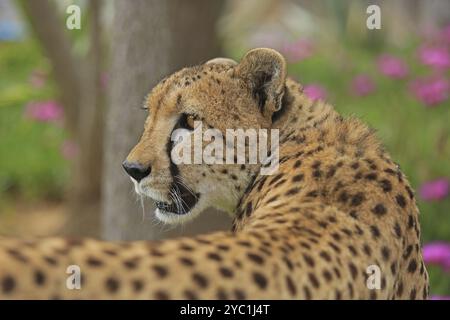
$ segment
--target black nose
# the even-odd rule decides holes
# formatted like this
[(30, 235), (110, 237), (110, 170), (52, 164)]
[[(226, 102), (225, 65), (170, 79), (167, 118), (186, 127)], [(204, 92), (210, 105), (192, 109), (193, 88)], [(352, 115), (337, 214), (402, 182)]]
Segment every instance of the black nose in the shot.
[(133, 178), (138, 182), (150, 174), (151, 170), (150, 166), (146, 167), (136, 162), (132, 162), (124, 161), (122, 165), (125, 171)]

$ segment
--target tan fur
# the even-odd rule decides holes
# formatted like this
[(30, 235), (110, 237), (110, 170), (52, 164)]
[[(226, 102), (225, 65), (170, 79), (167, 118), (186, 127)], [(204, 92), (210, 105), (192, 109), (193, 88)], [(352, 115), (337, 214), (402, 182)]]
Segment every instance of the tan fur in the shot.
[[(182, 70), (164, 80), (153, 89), (146, 102), (149, 112), (142, 138), (126, 159), (153, 167), (150, 176), (142, 181), (147, 193), (164, 200), (169, 200), (168, 192), (172, 183), (167, 145), (173, 127), (181, 113), (196, 114), (206, 128), (211, 127), (224, 131), (228, 128), (280, 128), (280, 167), (273, 176), (258, 176), (259, 165), (179, 165), (179, 173), (185, 184), (200, 195), (199, 204), (185, 216), (159, 217), (171, 223), (179, 223), (194, 218), (202, 209), (212, 205), (228, 211), (235, 217), (232, 231), (158, 242), (111, 243), (87, 239), (76, 241), (58, 238), (29, 241), (6, 239), (0, 241), (0, 298), (35, 298), (242, 299), (420, 299), (428, 297), (428, 277), (421, 254), (418, 212), (413, 193), (404, 175), (384, 150), (370, 129), (355, 118), (344, 119), (327, 103), (310, 101), (303, 93), (301, 85), (286, 78), (286, 64), (280, 54), (270, 49), (257, 49), (248, 53), (238, 65), (221, 60)], [(67, 265), (76, 264), (81, 267), (83, 282), (81, 290), (68, 290), (65, 286)], [(377, 265), (381, 270), (381, 290), (369, 290), (366, 285), (369, 265)], [(264, 73), (270, 74), (263, 87), (266, 98), (261, 108), (254, 94)]]

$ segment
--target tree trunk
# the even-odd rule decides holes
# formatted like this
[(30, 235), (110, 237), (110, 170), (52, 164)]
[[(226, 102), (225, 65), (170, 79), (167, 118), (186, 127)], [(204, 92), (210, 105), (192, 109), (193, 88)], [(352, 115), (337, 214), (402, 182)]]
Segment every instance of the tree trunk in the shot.
[(80, 152), (74, 160), (72, 175), (72, 185), (70, 189), (68, 217), (64, 230), (66, 234), (76, 236), (86, 236), (97, 237), (100, 233), (101, 187), (102, 172), (101, 168), (103, 155), (102, 151), (104, 122), (103, 94), (101, 86), (102, 60), (104, 54), (102, 47), (100, 17), (102, 1), (98, 0), (89, 1), (89, 50), (82, 64), (81, 84), (80, 109), (76, 130), (76, 139)]
[(65, 126), (69, 131), (72, 139), (78, 147), (79, 152), (73, 160), (71, 176), (71, 183), (68, 189), (69, 206), (67, 211), (68, 217), (63, 233), (78, 236), (98, 236), (100, 224), (100, 209), (103, 123), (102, 94), (100, 88), (101, 62), (100, 16), (101, 0), (89, 1), (89, 19), (88, 24), (90, 40), (90, 48), (87, 56), (82, 58), (74, 56), (64, 20), (59, 18), (55, 7), (47, 0), (18, 1), (28, 18), (33, 29), (52, 65), (52, 71), (60, 92), (60, 99), (64, 108), (65, 116)]
[(106, 118), (103, 191), (103, 235), (106, 239), (115, 240), (154, 239), (223, 228), (229, 226), (229, 218), (211, 211), (203, 215), (183, 230), (177, 228), (165, 232), (161, 224), (157, 225), (153, 216), (154, 207), (152, 203), (147, 201), (144, 218), (131, 182), (122, 169), (121, 164), (130, 150), (137, 142), (142, 131), (146, 114), (139, 109), (150, 89), (164, 77), (182, 67), (200, 63), (218, 55), (218, 47), (215, 35), (215, 25), (222, 5), (221, 1), (197, 0), (188, 2), (181, 0), (159, 1), (136, 0), (129, 2), (117, 0), (115, 4), (115, 18), (112, 48), (112, 72), (109, 87), (109, 107)]

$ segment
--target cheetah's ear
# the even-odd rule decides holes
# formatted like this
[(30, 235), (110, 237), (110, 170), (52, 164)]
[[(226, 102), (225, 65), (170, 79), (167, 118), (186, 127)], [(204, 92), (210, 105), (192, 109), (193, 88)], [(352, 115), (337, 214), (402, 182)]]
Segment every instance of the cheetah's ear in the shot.
[(232, 59), (228, 58), (219, 57), (210, 60), (205, 63), (206, 64), (223, 64), (233, 66), (237, 65), (237, 62)]
[(286, 62), (283, 56), (278, 52), (272, 49), (266, 48), (259, 48), (248, 51), (236, 68), (237, 75), (244, 79), (248, 84), (252, 91), (253, 95), (258, 102), (261, 111), (265, 117), (270, 118), (273, 113), (281, 109), (286, 77)]

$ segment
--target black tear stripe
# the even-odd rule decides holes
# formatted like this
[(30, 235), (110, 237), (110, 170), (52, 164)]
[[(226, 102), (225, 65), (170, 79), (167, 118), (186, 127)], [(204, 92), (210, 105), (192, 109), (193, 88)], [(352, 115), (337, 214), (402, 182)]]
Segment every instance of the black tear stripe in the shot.
[[(196, 192), (195, 196), (182, 184), (177, 181), (176, 176), (180, 176), (180, 172), (178, 166), (172, 161), (171, 156), (171, 151), (173, 147), (173, 142), (171, 138), (173, 131), (174, 130), (178, 129), (187, 115), (183, 114), (180, 118), (177, 123), (174, 127), (170, 135), (166, 144), (166, 150), (170, 163), (169, 169), (172, 177), (172, 184), (170, 190), (177, 192), (179, 196), (183, 200), (180, 205), (185, 209), (186, 213), (190, 211), (196, 204), (200, 198), (200, 194)], [(174, 213), (181, 215), (186, 214), (177, 210)]]

